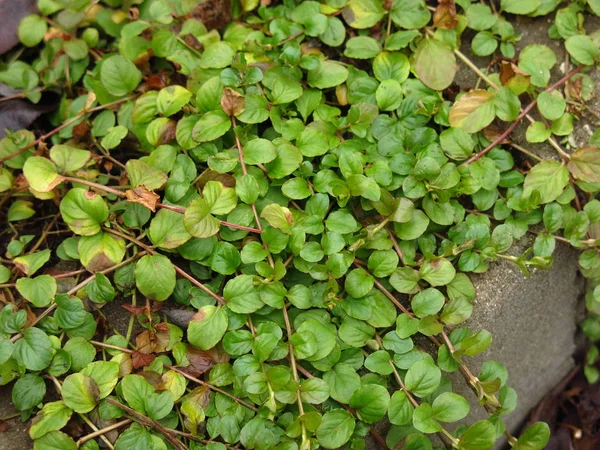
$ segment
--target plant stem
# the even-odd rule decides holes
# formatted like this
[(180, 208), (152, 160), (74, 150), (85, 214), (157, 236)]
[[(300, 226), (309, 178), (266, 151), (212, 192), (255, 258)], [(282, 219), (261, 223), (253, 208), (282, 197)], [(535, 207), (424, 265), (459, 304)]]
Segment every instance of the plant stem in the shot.
[(402, 312), (410, 317), (414, 317), (414, 315), (397, 300), (394, 295), (389, 292), (377, 279), (377, 278), (370, 273), (366, 268), (365, 263), (359, 260), (355, 259), (354, 264), (358, 267), (362, 267), (365, 272), (370, 275), (373, 279), (376, 286), (387, 298), (395, 304), (397, 308), (401, 310)]
[[(178, 274), (186, 279), (209, 295), (216, 299), (220, 304), (225, 305), (225, 300), (221, 296), (217, 294), (212, 291), (199, 281), (185, 272), (184, 270), (173, 264), (174, 269)], [(115, 230), (107, 227), (102, 227), (105, 231), (120, 237), (129, 241), (137, 245), (145, 250), (148, 254), (153, 255), (159, 254), (155, 250), (144, 244), (137, 239)]]
[(36, 146), (50, 137), (85, 117), (86, 115), (115, 106), (135, 98), (134, 96), (125, 98), (103, 105), (102, 105), (89, 109), (83, 111), (79, 114), (63, 123), (62, 125), (43, 135), (30, 144), (0, 159), (0, 164), (23, 153), (31, 148)]
[[(284, 302), (282, 309), (288, 337), (289, 358), (295, 382), (300, 386), (300, 381), (296, 364), (293, 345), (291, 344), (290, 339), (292, 335), (292, 330), (291, 325), (288, 314), (287, 309)], [(300, 417), (304, 415), (304, 409), (301, 398), (300, 389), (296, 393), (297, 397), (297, 401), (299, 412)], [(303, 449), (307, 440), (306, 431), (304, 422), (301, 419), (302, 447)]]
[(112, 405), (115, 406), (124, 411), (137, 422), (141, 423), (142, 425), (151, 427), (161, 432), (176, 450), (189, 450), (187, 446), (177, 438), (173, 431), (163, 426), (156, 421), (146, 416), (110, 397), (105, 400)]
[[(235, 117), (232, 114), (231, 119), (234, 132), (235, 140), (238, 151), (238, 155), (243, 175), (248, 175), (246, 164), (245, 164), (243, 148), (237, 132), (237, 125)], [(262, 228), (255, 204), (251, 202), (251, 207), (257, 226), (262, 234)]]
[(79, 439), (75, 444), (79, 447), (84, 443), (94, 438), (98, 437), (107, 433), (113, 430), (120, 428), (134, 422), (130, 419), (125, 419), (121, 421), (106, 427), (93, 432)]
[[(126, 197), (126, 193), (114, 188), (90, 181), (72, 177), (63, 177), (63, 180), (73, 183), (83, 184), (97, 189), (106, 192), (125, 198)], [(221, 225), (236, 229), (262, 234), (262, 229), (258, 229), (224, 221), (220, 220)], [(157, 202), (155, 206), (165, 209), (182, 214), (186, 214), (186, 208)]]
[(241, 399), (225, 391), (206, 382), (194, 377), (179, 369), (171, 365), (165, 364), (165, 368), (166, 367), (180, 374), (191, 381), (206, 387), (211, 390), (218, 392), (228, 397), (239, 404), (256, 412), (258, 412), (258, 409)]
[[(96, 273), (101, 273), (105, 275), (114, 271), (121, 267), (126, 265), (145, 254), (145, 252), (140, 252), (118, 264), (98, 272)], [(68, 291), (66, 295), (72, 295), (95, 279), (97, 274), (94, 274), (89, 277)], [(56, 303), (53, 303), (33, 321), (29, 327), (33, 327), (34, 326), (56, 308)], [(23, 334), (19, 333), (11, 338), (11, 341), (14, 342), (21, 338)]]
[[(77, 413), (79, 416), (94, 432), (98, 432), (99, 430), (93, 422), (92, 423), (88, 417), (81, 413)], [(61, 394), (62, 386), (56, 377), (48, 374), (48, 378), (53, 382), (58, 393)], [(98, 435), (108, 447), (109, 449), (114, 450), (114, 447), (110, 441), (102, 434)]]
[[(467, 165), (479, 159), (502, 142), (509, 136), (519, 123), (537, 104), (537, 99), (535, 99), (523, 109), (515, 121), (511, 123), (511, 125), (487, 147), (461, 164), (461, 166)], [(578, 66), (558, 81), (546, 89), (546, 92), (550, 92), (561, 86), (573, 76), (582, 70), (583, 66)], [(562, 157), (568, 160), (571, 157), (563, 150), (561, 148), (559, 152)]]

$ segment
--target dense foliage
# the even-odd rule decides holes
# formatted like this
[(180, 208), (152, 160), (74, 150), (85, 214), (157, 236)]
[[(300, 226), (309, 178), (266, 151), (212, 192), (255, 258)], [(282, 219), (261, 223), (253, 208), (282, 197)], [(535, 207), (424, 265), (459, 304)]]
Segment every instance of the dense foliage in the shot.
[[(12, 235), (0, 267), (4, 307), (0, 312), (0, 383), (14, 382), (12, 399), (24, 418), (34, 417), (29, 432), (37, 450), (62, 449), (266, 449), (363, 448), (369, 431), (381, 448), (485, 450), (505, 433), (513, 449), (543, 449), (550, 434), (546, 424), (535, 423), (518, 438), (505, 431), (502, 418), (516, 407), (517, 397), (500, 362), (487, 361), (478, 374), (469, 370), (469, 358), (486, 350), (493, 340), (489, 332), (466, 328), (476, 293), (468, 274), (485, 272), (498, 258), (512, 261), (524, 272), (550, 266), (557, 239), (581, 249), (580, 269), (589, 280), (600, 279), (600, 254), (593, 227), (600, 222), (600, 133), (594, 133), (585, 147), (572, 148), (569, 137), (596, 88), (589, 74), (598, 65), (600, 33), (585, 34), (585, 16), (600, 13), (599, 0), (578, 1), (559, 6), (559, 0), (502, 0), (497, 12), (493, 2), (442, 1), (433, 9), (420, 0), (357, 0), (232, 2), (233, 19), (220, 31), (206, 27), (227, 3), (190, 0), (38, 0), (39, 13), (25, 17), (18, 31), (22, 45), (3, 60), (0, 80), (34, 104), (51, 91), (61, 95), (58, 110), (46, 116), (47, 134), (13, 129), (0, 143), (0, 197)], [(550, 37), (564, 44), (569, 56), (560, 75), (558, 56), (546, 45), (530, 45), (516, 52), (519, 36), (509, 20), (513, 14), (550, 17)], [(487, 420), (456, 426), (470, 411), (470, 402), (454, 392), (447, 374), (458, 371), (488, 413)], [(127, 334), (121, 335), (102, 319), (104, 303), (123, 302), (132, 316)], [(600, 287), (589, 292), (583, 330), (593, 342), (600, 337)], [(531, 145), (512, 143), (510, 132), (524, 118), (530, 121), (525, 138), (530, 143), (546, 142), (556, 149), (556, 159), (541, 159)], [(453, 83), (458, 59), (481, 79), (473, 90), (459, 92)], [(476, 55), (499, 57), (484, 71), (461, 53), (461, 42)], [(591, 345), (585, 374), (595, 382), (598, 349)], [(371, 426), (385, 418), (393, 425), (384, 439)], [(515, 239), (533, 244), (520, 255), (511, 249)], [(44, 230), (29, 222), (49, 214)]]

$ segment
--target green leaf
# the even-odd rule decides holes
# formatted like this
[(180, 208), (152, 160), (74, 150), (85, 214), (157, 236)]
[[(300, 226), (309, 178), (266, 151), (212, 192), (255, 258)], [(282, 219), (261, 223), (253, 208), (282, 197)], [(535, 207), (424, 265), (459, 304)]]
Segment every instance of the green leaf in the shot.
[(438, 313), (444, 305), (445, 301), (444, 295), (438, 290), (433, 288), (429, 288), (418, 293), (412, 298), (411, 304), (413, 311), (417, 317), (421, 318)]
[(412, 420), (413, 420), (413, 426), (418, 430), (424, 433), (434, 433), (442, 431), (442, 426), (435, 420), (434, 415), (433, 409), (431, 405), (427, 403), (423, 403), (414, 409)]
[(270, 140), (257, 138), (250, 141), (246, 144), (243, 150), (245, 163), (250, 165), (265, 164), (274, 160), (277, 156), (277, 150), (274, 144)]
[(214, 140), (224, 135), (231, 127), (231, 123), (228, 116), (223, 111), (212, 111), (203, 115), (193, 128), (192, 133), (193, 139), (198, 142), (206, 142)]
[(65, 405), (63, 401), (54, 401), (45, 404), (42, 409), (33, 420), (29, 433), (32, 439), (37, 440), (51, 432), (59, 430), (65, 426), (71, 417), (73, 411)]
[(223, 290), (223, 295), (229, 309), (240, 314), (246, 314), (254, 312), (261, 308), (264, 304), (260, 297), (258, 290), (254, 287), (253, 278), (249, 275), (240, 275), (228, 281)]
[(49, 160), (45, 158), (37, 156), (28, 158), (23, 167), (23, 173), (31, 188), (39, 192), (49, 192), (55, 187), (63, 181), (63, 179), (57, 172), (55, 165)]
[(51, 341), (44, 331), (34, 327), (26, 328), (22, 333), (23, 337), (16, 342), (13, 354), (13, 357), (21, 364), (31, 371), (41, 371), (50, 365), (53, 355), (53, 351)]
[(293, 223), (293, 217), (291, 212), (288, 208), (280, 206), (279, 204), (273, 203), (269, 205), (262, 209), (261, 216), (273, 227), (281, 230), (288, 235), (291, 231), (291, 227)]
[(586, 35), (578, 35), (572, 36), (567, 39), (565, 43), (566, 49), (573, 58), (580, 63), (586, 65), (593, 65), (597, 59), (599, 54), (599, 48), (592, 38)]
[(541, 4), (543, 0), (501, 0), (501, 7), (503, 11), (513, 14), (517, 14), (524, 15), (529, 14), (535, 11)]
[(320, 61), (316, 69), (309, 70), (307, 80), (310, 87), (321, 89), (325, 89), (337, 86), (345, 82), (349, 74), (348, 69), (338, 62), (326, 60), (324, 61)]
[(142, 294), (150, 299), (158, 301), (164, 301), (171, 295), (175, 287), (176, 279), (176, 274), (173, 265), (168, 258), (162, 255), (157, 254), (155, 255), (145, 255), (136, 262), (135, 275), (136, 286)]
[(142, 79), (142, 74), (131, 61), (120, 55), (113, 55), (108, 58), (102, 63), (100, 71), (100, 79), (105, 89), (111, 94), (117, 97), (124, 97), (135, 89)]
[(522, 194), (524, 198), (529, 198), (534, 190), (539, 192), (543, 203), (549, 203), (553, 201), (561, 195), (564, 189), (568, 185), (569, 179), (569, 172), (567, 168), (560, 163), (555, 161), (542, 161), (534, 166), (525, 178)]
[(98, 399), (102, 399), (108, 396), (113, 390), (118, 382), (120, 366), (116, 361), (95, 361), (81, 370), (81, 374), (88, 376), (94, 380), (98, 386), (99, 392)]
[(300, 393), (302, 400), (308, 403), (313, 404), (319, 404), (324, 402), (329, 396), (329, 387), (326, 382), (319, 378), (314, 378), (308, 379), (303, 381), (300, 387)]
[(566, 103), (564, 98), (560, 92), (555, 90), (551, 92), (544, 91), (538, 95), (538, 107), (542, 115), (549, 120), (556, 120), (564, 114), (566, 106)]
[(33, 450), (77, 450), (78, 447), (74, 441), (67, 435), (59, 431), (51, 431), (35, 441), (33, 446)]
[(55, 279), (49, 275), (42, 275), (35, 278), (21, 278), (17, 280), (16, 286), (19, 293), (37, 307), (45, 307), (49, 305), (56, 294), (57, 288), (57, 284)]
[(23, 411), (32, 409), (40, 403), (41, 403), (46, 393), (46, 386), (43, 378), (37, 375), (28, 373), (21, 378), (19, 378), (13, 387), (12, 392), (12, 399), (13, 403), (18, 410)]
[(207, 46), (198, 64), (203, 69), (215, 68), (220, 69), (224, 68), (230, 65), (235, 55), (235, 51), (229, 43), (220, 41), (219, 42), (215, 42)]
[(436, 90), (442, 90), (448, 87), (453, 81), (457, 70), (457, 66), (454, 54), (448, 44), (437, 40), (428, 38), (421, 41), (417, 47), (415, 54), (415, 70), (420, 80), (427, 86)]
[(210, 214), (211, 206), (204, 198), (196, 198), (188, 206), (183, 217), (183, 223), (187, 232), (191, 235), (197, 238), (207, 238), (216, 234), (217, 234), (220, 228), (220, 221)]
[(124, 376), (120, 386), (122, 390), (122, 394), (128, 405), (135, 410), (144, 414), (146, 413), (146, 399), (150, 397), (150, 395), (154, 393), (154, 389), (141, 375), (135, 375), (129, 374)]
[(43, 18), (37, 15), (32, 14), (24, 17), (19, 24), (18, 31), (19, 40), (27, 47), (34, 47), (41, 43), (48, 29), (47, 25)]
[(365, 361), (365, 367), (372, 372), (377, 373), (381, 375), (389, 375), (393, 372), (393, 368), (390, 364), (392, 360), (388, 352), (384, 350), (378, 350), (367, 357)]
[(351, 38), (347, 41), (344, 55), (350, 58), (361, 59), (368, 59), (373, 58), (381, 52), (382, 48), (380, 43), (371, 37), (365, 36), (359, 36)]
[(466, 399), (459, 395), (451, 392), (446, 392), (441, 394), (434, 400), (432, 405), (433, 409), (433, 417), (437, 420), (444, 422), (455, 422), (462, 419), (467, 416), (470, 410), (470, 405)]
[(109, 215), (108, 208), (103, 198), (91, 191), (87, 191), (80, 188), (72, 188), (63, 198), (60, 205), (60, 211), (64, 221), (74, 233), (84, 236), (90, 236), (99, 232), (101, 228), (101, 224), (107, 220)]
[(101, 146), (108, 150), (112, 149), (117, 147), (128, 134), (128, 129), (123, 126), (119, 125), (117, 126), (110, 127), (107, 131), (106, 135), (102, 138), (101, 142)]
[(81, 373), (75, 373), (70, 375), (64, 380), (61, 393), (64, 402), (66, 406), (79, 413), (85, 413), (89, 412), (96, 407), (99, 396), (99, 388), (94, 379)]
[(126, 249), (125, 242), (122, 238), (118, 237), (106, 232), (101, 232), (91, 236), (85, 236), (80, 239), (78, 245), (78, 251), (81, 256), (80, 260), (83, 266), (92, 273), (104, 270), (120, 263), (124, 258)]
[(126, 168), (132, 187), (144, 186), (149, 190), (157, 190), (164, 186), (168, 178), (164, 172), (150, 165), (138, 160), (131, 160), (126, 163)]
[(482, 420), (469, 427), (463, 434), (460, 439), (460, 446), (466, 450), (488, 450), (492, 447), (496, 439), (495, 427), (491, 422)]
[[(87, 150), (83, 150), (66, 145), (54, 145), (49, 154), (52, 161), (60, 168), (62, 173), (75, 171), (84, 167), (91, 158), (91, 152)], [(31, 157), (28, 161), (32, 159)]]
[(220, 341), (227, 330), (228, 322), (228, 317), (226, 311), (221, 307), (217, 307), (208, 305), (201, 308), (194, 316), (188, 327), (188, 340), (193, 345), (204, 350), (212, 348)]
[(370, 292), (374, 285), (374, 280), (372, 276), (368, 274), (365, 270), (358, 268), (351, 271), (346, 277), (344, 285), (346, 290), (349, 294), (355, 298), (360, 298), (366, 295)]
[(159, 113), (166, 117), (168, 117), (180, 111), (192, 98), (192, 93), (183, 87), (181, 86), (174, 85), (161, 89), (159, 92), (156, 101), (157, 108)]
[(153, 437), (148, 430), (135, 423), (129, 428), (120, 434), (114, 446), (115, 450), (142, 450), (160, 448), (153, 445)]
[(460, 128), (469, 133), (475, 133), (481, 130), (490, 124), (493, 120), (495, 116), (494, 101), (494, 94), (487, 91), (477, 89), (468, 92), (461, 96), (459, 100), (451, 107), (449, 115), (449, 121), (451, 126)]
[(366, 385), (355, 391), (350, 400), (349, 406), (356, 410), (358, 418), (367, 423), (374, 423), (382, 419), (386, 415), (390, 400), (390, 396), (386, 388), (380, 385), (373, 384), (371, 385)]
[(434, 392), (440, 384), (441, 378), (441, 370), (429, 359), (424, 359), (413, 364), (408, 371), (405, 378), (405, 384), (407, 389), (412, 393), (418, 397), (424, 397)]
[(364, 29), (372, 27), (383, 18), (385, 11), (379, 1), (375, 0), (350, 0), (342, 12), (343, 18), (350, 27), (358, 29)]
[(388, 417), (391, 424), (400, 426), (410, 424), (413, 416), (414, 408), (405, 392), (397, 389), (393, 394), (391, 398), (388, 410)]
[(344, 410), (340, 409), (334, 410), (324, 414), (320, 424), (316, 431), (316, 436), (321, 446), (328, 449), (335, 449), (340, 447), (347, 443), (354, 431), (355, 426), (355, 422), (352, 416)]
[(442, 286), (451, 282), (454, 278), (457, 272), (451, 262), (444, 258), (435, 258), (437, 259), (428, 260), (422, 265), (419, 271), (420, 277), (431, 284), (433, 286)]
[(338, 363), (330, 371), (323, 373), (323, 379), (328, 385), (330, 389), (330, 395), (335, 400), (346, 404), (349, 403), (351, 397), (354, 392), (359, 389), (361, 385), (359, 376), (354, 368), (347, 364), (342, 363)]
[(520, 450), (541, 450), (545, 448), (550, 438), (550, 429), (547, 423), (543, 422), (536, 422), (528, 427), (519, 438), (514, 448)]

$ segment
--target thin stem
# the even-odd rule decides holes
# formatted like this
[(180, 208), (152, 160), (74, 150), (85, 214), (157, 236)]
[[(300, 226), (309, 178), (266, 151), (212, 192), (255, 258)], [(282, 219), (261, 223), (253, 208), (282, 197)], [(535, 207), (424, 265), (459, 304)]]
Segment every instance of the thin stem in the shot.
[[(99, 430), (94, 423), (89, 420), (85, 415), (81, 413), (77, 413), (82, 420), (95, 432), (98, 432)], [(58, 393), (60, 394), (62, 390), (62, 386), (56, 377), (48, 374), (48, 378), (53, 382)], [(114, 447), (110, 441), (102, 434), (98, 435), (108, 447), (110, 450), (114, 450)]]
[[(237, 132), (237, 125), (235, 117), (232, 114), (231, 118), (234, 131), (235, 140), (238, 151), (238, 156), (242, 170), (243, 175), (248, 175), (246, 164), (244, 158), (244, 154), (242, 145)], [(257, 226), (262, 234), (262, 228), (258, 214), (254, 203), (252, 203), (251, 207)]]
[[(220, 296), (212, 291), (203, 284), (188, 274), (180, 268), (177, 265), (173, 264), (175, 271), (180, 275), (185, 278), (193, 284), (214, 298), (220, 303), (224, 305), (225, 303), (224, 299)], [(105, 231), (120, 237), (129, 241), (137, 245), (145, 250), (148, 254), (153, 255), (159, 254), (157, 252), (145, 244), (141, 242), (137, 239), (115, 230), (106, 227), (102, 227)]]
[[(283, 307), (283, 311), (284, 319), (288, 336), (289, 358), (295, 382), (299, 385), (300, 381), (296, 364), (293, 345), (291, 344), (290, 339), (292, 335), (292, 329), (287, 310), (287, 309), (284, 303)], [(301, 397), (300, 390), (298, 390), (296, 394), (297, 396), (297, 402), (300, 416), (304, 416), (304, 409)], [(307, 440), (306, 431), (304, 421), (301, 420), (302, 448), (304, 448), (304, 445)]]
[(9, 96), (1, 97), (0, 99), (0, 103), (14, 99), (26, 98), (26, 94), (36, 92), (43, 92), (45, 88), (41, 87), (27, 92), (20, 92)]
[[(101, 273), (105, 275), (114, 271), (121, 267), (126, 265), (145, 254), (147, 252), (140, 252), (133, 256), (116, 265), (98, 272), (96, 273)], [(67, 295), (72, 295), (95, 279), (97, 274), (93, 274), (88, 278), (83, 281), (67, 292)], [(56, 303), (53, 303), (32, 322), (28, 327), (33, 327), (41, 320), (53, 311), (57, 307)], [(11, 340), (13, 342), (17, 341), (23, 335), (20, 333), (12, 337)]]
[[(461, 164), (461, 166), (467, 165), (479, 159), (494, 148), (508, 137), (520, 122), (537, 104), (537, 99), (535, 99), (523, 109), (515, 121), (499, 136), (487, 147)], [(570, 72), (558, 81), (546, 89), (546, 92), (550, 92), (561, 86), (573, 76), (582, 70), (583, 66), (579, 66)], [(570, 156), (560, 148), (559, 152), (564, 159), (570, 159)]]
[(30, 144), (0, 159), (0, 164), (14, 157), (15, 157), (36, 146), (50, 137), (73, 124), (74, 123), (84, 118), (86, 115), (115, 106), (135, 98), (134, 96), (133, 96), (122, 99), (82, 111), (81, 113), (68, 120), (58, 127), (43, 135)]
[[(90, 181), (73, 177), (63, 177), (63, 181), (82, 184), (125, 198), (127, 194), (117, 189)], [(220, 224), (228, 227), (261, 234), (262, 230), (225, 221), (219, 220)], [(182, 214), (186, 214), (186, 208), (157, 202), (155, 206)]]
[(177, 438), (173, 431), (163, 426), (158, 422), (142, 414), (112, 398), (108, 397), (106, 401), (124, 411), (137, 422), (138, 422), (146, 426), (152, 427), (159, 431), (177, 450), (189, 450), (187, 446)]
[(113, 430), (120, 428), (134, 422), (130, 419), (125, 419), (121, 421), (106, 427), (93, 432), (79, 439), (75, 444), (79, 447), (84, 443), (90, 440), (105, 434)]
[(372, 277), (377, 288), (391, 301), (395, 304), (397, 308), (401, 310), (402, 312), (410, 317), (414, 317), (413, 314), (398, 301), (393, 294), (392, 294), (378, 281), (376, 277), (371, 274), (366, 270), (364, 262), (359, 260), (355, 259), (354, 264), (359, 267), (361, 267)]
[(512, 141), (509, 144), (509, 145), (522, 153), (539, 162), (543, 161), (543, 159), (529, 151), (528, 150)]
[(206, 382), (194, 377), (179, 369), (171, 365), (165, 364), (165, 368), (166, 367), (180, 374), (191, 381), (206, 387), (211, 390), (218, 392), (228, 397), (241, 405), (246, 407), (258, 413), (258, 409), (241, 399), (225, 391)]

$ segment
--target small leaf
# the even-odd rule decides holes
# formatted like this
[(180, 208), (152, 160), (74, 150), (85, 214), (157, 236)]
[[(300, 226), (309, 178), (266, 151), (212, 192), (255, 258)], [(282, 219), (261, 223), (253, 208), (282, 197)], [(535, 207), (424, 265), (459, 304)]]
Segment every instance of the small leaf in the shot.
[(446, 43), (433, 39), (424, 39), (418, 44), (415, 54), (415, 71), (422, 82), (431, 89), (440, 90), (446, 89), (453, 82), (457, 69), (455, 57), (450, 47)]
[(63, 177), (58, 174), (54, 165), (51, 161), (45, 158), (37, 156), (28, 158), (23, 167), (23, 173), (27, 179), (31, 188), (39, 192), (49, 192), (55, 187), (63, 181)]
[(188, 339), (191, 344), (203, 350), (207, 350), (213, 348), (216, 344), (220, 342), (227, 329), (228, 323), (228, 318), (225, 309), (209, 305), (201, 308), (194, 316), (188, 327)]
[(600, 148), (593, 146), (586, 146), (576, 150), (572, 154), (568, 164), (568, 169), (575, 178), (582, 181), (592, 183), (600, 183)]
[(460, 128), (469, 133), (474, 133), (480, 131), (491, 123), (495, 117), (494, 102), (494, 94), (487, 91), (477, 89), (467, 92), (450, 108), (449, 119), (451, 126)]
[(176, 281), (176, 274), (173, 265), (167, 257), (159, 254), (153, 255), (145, 255), (136, 263), (135, 276), (136, 286), (144, 296), (157, 301), (164, 301), (171, 295), (175, 287)]

